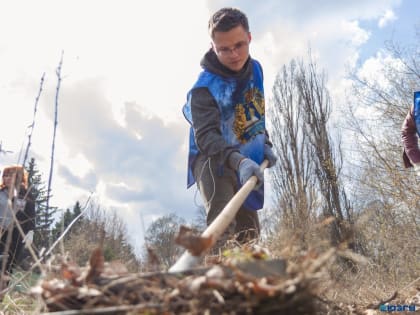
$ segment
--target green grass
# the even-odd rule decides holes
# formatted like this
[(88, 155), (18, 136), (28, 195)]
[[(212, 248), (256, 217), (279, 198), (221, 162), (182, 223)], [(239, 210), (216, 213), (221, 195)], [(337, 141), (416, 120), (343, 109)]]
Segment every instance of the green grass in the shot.
[(38, 311), (40, 306), (40, 301), (30, 295), (30, 288), (36, 285), (40, 275), (34, 272), (30, 272), (15, 270), (12, 275), (11, 281), (9, 285), (10, 290), (4, 295), (0, 303), (0, 313), (9, 314), (35, 314), (37, 309)]

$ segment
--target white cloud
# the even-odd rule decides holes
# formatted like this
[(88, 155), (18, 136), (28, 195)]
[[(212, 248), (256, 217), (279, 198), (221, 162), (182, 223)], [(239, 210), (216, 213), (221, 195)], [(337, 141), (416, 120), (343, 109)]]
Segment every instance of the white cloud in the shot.
[(397, 18), (393, 11), (391, 10), (386, 10), (384, 14), (380, 19), (378, 22), (378, 26), (381, 28), (383, 28), (390, 23), (396, 20)]
[(401, 60), (395, 58), (388, 53), (380, 51), (375, 55), (365, 61), (358, 70), (358, 76), (373, 85), (377, 85), (381, 89), (387, 90), (390, 86), (390, 78), (387, 73), (386, 69), (389, 67), (403, 71), (404, 66)]

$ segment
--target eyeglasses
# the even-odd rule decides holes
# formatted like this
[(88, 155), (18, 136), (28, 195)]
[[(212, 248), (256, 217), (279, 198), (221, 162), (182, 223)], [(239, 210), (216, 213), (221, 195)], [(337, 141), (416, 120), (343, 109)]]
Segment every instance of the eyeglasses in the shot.
[(249, 43), (250, 42), (244, 41), (240, 41), (233, 46), (233, 48), (223, 47), (219, 48), (215, 47), (215, 51), (219, 54), (223, 56), (227, 56), (233, 54), (234, 52), (237, 53), (241, 53), (248, 47)]

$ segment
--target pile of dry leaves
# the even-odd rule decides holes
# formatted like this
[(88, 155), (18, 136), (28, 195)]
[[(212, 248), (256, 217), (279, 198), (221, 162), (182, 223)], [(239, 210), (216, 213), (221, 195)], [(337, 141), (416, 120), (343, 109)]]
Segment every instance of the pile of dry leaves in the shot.
[(231, 252), (229, 257), (219, 263), (181, 273), (158, 272), (145, 274), (130, 274), (121, 263), (105, 263), (102, 252), (99, 247), (93, 252), (88, 267), (82, 267), (63, 261), (51, 266), (50, 271), (37, 286), (32, 289), (32, 293), (42, 299), (48, 312), (58, 312), (62, 314), (266, 314), (322, 314), (323, 304), (316, 295), (316, 283), (325, 275), (322, 268), (334, 255), (334, 250), (330, 250), (319, 256), (304, 260), (299, 266), (287, 266), (286, 261), (279, 259), (267, 259), (266, 254), (261, 250), (241, 248)]
[[(41, 299), (45, 305), (45, 311), (58, 315), (87, 314), (245, 314), (315, 314), (377, 314), (379, 304), (369, 307), (358, 308), (353, 305), (339, 305), (325, 299), (322, 291), (327, 287), (330, 280), (328, 269), (336, 260), (339, 255), (337, 249), (331, 248), (319, 253), (309, 251), (296, 259), (270, 259), (266, 250), (255, 246), (234, 247), (222, 256), (217, 256), (206, 260), (202, 267), (179, 273), (159, 272), (137, 274), (129, 273), (123, 263), (113, 262), (105, 262), (102, 249), (98, 248), (92, 252), (88, 266), (82, 267), (63, 259), (55, 259), (54, 263), (49, 264), (49, 270), (36, 287), (32, 288), (32, 294)], [(188, 230), (183, 229), (175, 241), (196, 255), (200, 255), (211, 246), (211, 239), (198, 238)], [(352, 261), (358, 261), (353, 256)]]

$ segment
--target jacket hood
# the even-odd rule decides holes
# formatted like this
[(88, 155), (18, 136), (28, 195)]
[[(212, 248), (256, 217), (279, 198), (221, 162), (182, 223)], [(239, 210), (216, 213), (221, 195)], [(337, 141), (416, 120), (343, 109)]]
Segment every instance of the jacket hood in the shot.
[(251, 60), (250, 56), (241, 70), (237, 72), (231, 70), (223, 65), (218, 59), (212, 48), (210, 48), (206, 53), (202, 59), (200, 63), (201, 67), (206, 70), (223, 77), (227, 77), (239, 79), (243, 79), (248, 77), (251, 73), (252, 69), (250, 60)]

